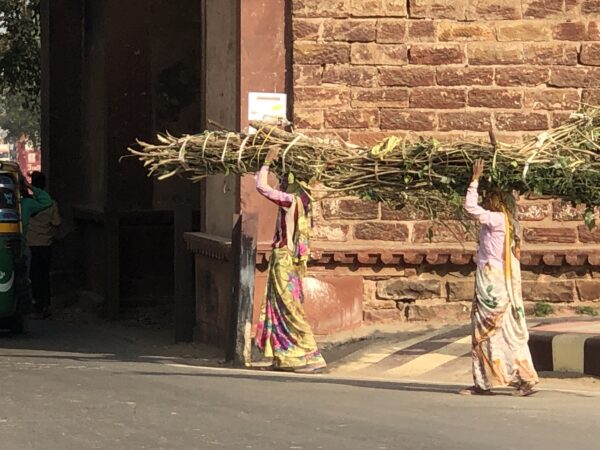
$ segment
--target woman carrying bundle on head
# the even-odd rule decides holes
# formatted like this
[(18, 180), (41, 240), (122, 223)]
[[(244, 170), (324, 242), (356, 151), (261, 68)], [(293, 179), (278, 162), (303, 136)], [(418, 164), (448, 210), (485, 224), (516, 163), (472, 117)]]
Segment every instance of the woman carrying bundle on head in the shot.
[(304, 189), (290, 177), (286, 181), (281, 183), (280, 190), (274, 189), (268, 185), (269, 166), (278, 157), (279, 147), (273, 147), (269, 152), (257, 176), (257, 191), (279, 207), (279, 212), (270, 260), (266, 290), (261, 309), (256, 338), (257, 345), (267, 358), (273, 358), (272, 368), (278, 370), (288, 370), (303, 373), (312, 373), (320, 371), (326, 367), (326, 363), (318, 348), (310, 326), (306, 319), (304, 308), (303, 280), (309, 256), (309, 244), (311, 221), (311, 208), (310, 197)]
[(477, 257), (476, 283), (471, 315), (472, 323), (472, 353), (474, 386), (460, 391), (461, 394), (490, 395), (493, 387), (512, 386), (516, 388), (515, 395), (528, 396), (535, 392), (533, 388), (538, 382), (538, 377), (533, 365), (528, 345), (529, 336), (526, 322), (521, 290), (520, 255), (520, 227), (516, 217), (516, 209), (515, 200), (511, 193), (490, 192), (485, 198), (482, 206), (478, 205), (478, 183), (484, 169), (484, 163), (480, 159), (474, 163), (472, 181), (469, 187), (464, 205), (467, 212), (479, 221), (482, 226)]

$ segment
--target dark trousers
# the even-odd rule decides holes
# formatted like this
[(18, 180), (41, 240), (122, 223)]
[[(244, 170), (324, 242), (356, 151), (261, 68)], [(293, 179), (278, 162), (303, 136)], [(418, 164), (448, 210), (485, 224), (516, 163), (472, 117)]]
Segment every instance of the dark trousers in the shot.
[(52, 252), (50, 246), (31, 246), (30, 278), (35, 312), (42, 312), (49, 308), (51, 295), (50, 288), (50, 274), (51, 256)]

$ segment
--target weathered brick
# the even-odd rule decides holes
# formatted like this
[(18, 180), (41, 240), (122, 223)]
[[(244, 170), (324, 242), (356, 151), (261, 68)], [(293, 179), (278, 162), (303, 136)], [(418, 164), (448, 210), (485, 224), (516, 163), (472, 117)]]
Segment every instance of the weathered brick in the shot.
[(429, 218), (427, 213), (424, 211), (408, 205), (400, 209), (393, 209), (386, 205), (382, 203), (381, 208), (382, 220), (399, 221), (405, 221), (426, 220)]
[(596, 301), (600, 300), (600, 280), (576, 280), (576, 286), (580, 301)]
[(577, 41), (581, 41), (586, 40), (588, 34), (587, 29), (586, 23), (582, 22), (565, 22), (554, 25), (553, 30), (553, 39), (558, 40)]
[(371, 87), (376, 85), (377, 73), (378, 73), (376, 67), (364, 66), (340, 65), (327, 65), (323, 72), (322, 79), (323, 83), (340, 84), (350, 86)]
[(406, 242), (408, 239), (409, 232), (407, 226), (403, 224), (386, 222), (364, 222), (354, 226), (354, 239), (367, 240)]
[(563, 14), (563, 8), (564, 0), (523, 0), (523, 14), (524, 18), (541, 18), (558, 17)]
[(304, 19), (298, 18), (293, 20), (293, 36), (295, 41), (302, 40), (318, 40), (320, 33), (320, 29), (322, 25), (323, 21), (322, 19)]
[(358, 88), (352, 91), (352, 107), (407, 107), (409, 99), (408, 93), (408, 89), (402, 88), (388, 87), (390, 88), (375, 88), (371, 89), (363, 88)]
[(408, 27), (408, 42), (431, 42), (435, 41), (436, 33), (436, 28), (434, 22), (430, 20), (419, 20), (415, 21), (410, 21)]
[(436, 117), (434, 112), (422, 112), (411, 110), (387, 109), (383, 109), (381, 112), (381, 129), (398, 130), (427, 131), (435, 130), (436, 125)]
[(552, 127), (556, 128), (561, 126), (568, 122), (572, 113), (568, 112), (553, 112), (552, 115)]
[(546, 219), (548, 216), (550, 207), (548, 203), (527, 203), (525, 204), (518, 204), (518, 217), (520, 221), (540, 221)]
[(543, 22), (537, 21), (518, 21), (516, 22), (499, 22), (497, 25), (497, 35), (498, 41), (545, 41), (551, 39), (552, 33), (550, 26)]
[(300, 64), (325, 64), (348, 63), (350, 59), (350, 45), (343, 43), (317, 43), (300, 41), (294, 44), (294, 62)]
[(444, 223), (419, 222), (414, 225), (412, 239), (414, 243), (460, 243), (472, 240), (471, 237), (463, 223), (454, 221), (447, 221)]
[(383, 86), (404, 86), (408, 87), (427, 86), (431, 86), (435, 84), (435, 71), (433, 68), (425, 67), (383, 67), (379, 69), (379, 83)]
[(379, 216), (379, 203), (368, 201), (364, 201), (357, 199), (327, 199), (322, 201), (322, 209), (323, 217), (328, 220), (335, 219), (349, 219), (354, 220), (377, 219)]
[(584, 43), (581, 50), (580, 59), (581, 64), (587, 65), (600, 66), (600, 43)]
[(350, 91), (344, 87), (296, 87), (294, 90), (295, 107), (318, 108), (333, 106), (341, 106), (348, 105), (350, 100)]
[(412, 278), (394, 278), (387, 280), (382, 280), (377, 283), (377, 297), (383, 299), (389, 299), (409, 301), (439, 298), (441, 295), (441, 284), (440, 280), (434, 279), (424, 279)]
[(600, 105), (600, 89), (584, 89), (582, 93), (582, 102), (589, 105)]
[(600, 9), (600, 0), (583, 0), (582, 4), (581, 5), (581, 12), (582, 14), (599, 15)]
[(522, 63), (524, 58), (523, 51), (523, 45), (520, 43), (476, 43), (467, 43), (467, 52), (469, 64), (474, 65), (495, 65), (518, 64)]
[(295, 127), (303, 129), (322, 129), (324, 122), (324, 113), (322, 109), (314, 109), (294, 108), (294, 123)]
[(497, 86), (536, 86), (547, 83), (549, 76), (549, 69), (542, 67), (531, 67), (524, 66), (518, 67), (497, 68), (495, 77)]
[(579, 92), (574, 89), (541, 89), (537, 89), (525, 92), (524, 103), (524, 107), (536, 110), (554, 110), (577, 109), (579, 105), (580, 99)]
[(448, 301), (454, 302), (455, 301), (468, 301), (473, 299), (475, 290), (475, 282), (472, 278), (468, 280), (464, 280), (450, 281), (447, 284)]
[(513, 109), (514, 108), (522, 108), (522, 99), (523, 95), (521, 91), (508, 89), (484, 88), (474, 88), (469, 91), (468, 96), (468, 105), (474, 107), (499, 108)]
[(577, 240), (577, 234), (575, 229), (569, 228), (552, 228), (532, 227), (530, 228), (525, 228), (523, 235), (526, 242), (533, 243), (575, 243)]
[(521, 0), (471, 0), (467, 13), (467, 19), (472, 20), (517, 19), (522, 18), (521, 9)]
[(494, 75), (494, 69), (490, 68), (449, 67), (443, 67), (441, 68), (437, 68), (436, 75), (437, 84), (444, 86), (455, 86), (462, 85), (466, 86), (481, 85), (490, 85), (493, 83)]
[(532, 281), (524, 281), (522, 284), (522, 291), (524, 300), (531, 301), (544, 301), (554, 303), (567, 303), (575, 301), (574, 290), (574, 285), (573, 281), (554, 281), (550, 282)]
[(349, 225), (343, 225), (337, 224), (329, 225), (331, 224), (323, 225), (325, 224), (313, 227), (311, 238), (316, 241), (322, 241), (343, 242), (347, 241), (347, 239), (349, 232)]
[(494, 30), (490, 24), (473, 22), (469, 23), (461, 22), (449, 22), (445, 21), (437, 24), (437, 34), (440, 41), (452, 42), (461, 41), (486, 41), (495, 40), (495, 34)]
[(591, 41), (600, 41), (600, 23), (595, 21), (590, 21), (588, 24), (588, 30), (587, 39)]
[(410, 94), (410, 107), (415, 108), (446, 109), (456, 109), (463, 108), (466, 104), (466, 92), (464, 89), (456, 88), (414, 88)]
[(600, 226), (595, 226), (597, 227), (590, 231), (586, 225), (578, 225), (578, 233), (580, 242), (588, 244), (600, 244)]
[(336, 109), (325, 111), (325, 126), (332, 128), (379, 128), (379, 109), (348, 109), (344, 110)]
[(349, 6), (349, 0), (294, 0), (292, 3), (292, 12), (294, 16), (299, 17), (344, 17), (348, 16)]
[(465, 62), (465, 55), (464, 50), (460, 44), (418, 44), (416, 45), (412, 45), (409, 50), (409, 60), (411, 64), (439, 65), (452, 64), (461, 64)]
[(407, 17), (407, 4), (406, 0), (384, 0), (384, 5), (386, 16), (390, 17), (394, 16), (395, 17)]
[(577, 88), (596, 87), (600, 87), (600, 68), (594, 67), (553, 67), (551, 70), (549, 85), (553, 86), (560, 87), (572, 87)]
[(321, 65), (300, 65), (296, 64), (293, 66), (294, 82), (294, 86), (317, 86), (322, 84), (323, 69)]
[(351, 46), (351, 60), (352, 64), (381, 65), (403, 65), (407, 63), (407, 49), (405, 45), (399, 44), (358, 43), (353, 43)]
[(406, 42), (407, 21), (398, 19), (380, 19), (377, 23), (377, 42), (382, 43), (402, 43)]
[(325, 21), (323, 29), (323, 38), (327, 40), (353, 42), (370, 42), (375, 41), (377, 35), (376, 20), (331, 19), (326, 21)]
[(404, 4), (404, 12), (401, 8), (401, 6), (397, 1), (383, 0), (350, 0), (350, 11), (353, 16), (358, 17), (380, 16), (385, 15), (385, 11), (388, 5), (395, 9), (395, 15), (406, 15), (406, 7)]
[(585, 209), (585, 205), (580, 205), (574, 206), (569, 203), (570, 202), (557, 200), (552, 203), (552, 210), (553, 212), (552, 217), (554, 221), (558, 221), (562, 222), (567, 221), (582, 221), (584, 215)]
[(496, 124), (498, 129), (502, 131), (529, 131), (544, 130), (548, 128), (548, 117), (546, 114), (538, 113), (518, 113), (500, 113), (496, 114)]
[(578, 62), (578, 45), (574, 43), (573, 44), (567, 43), (552, 42), (550, 43), (539, 43), (525, 44), (525, 63), (532, 65), (576, 65)]
[[(468, 321), (470, 316), (470, 307), (459, 303), (453, 303), (449, 304), (425, 305), (412, 304), (408, 305), (406, 314), (409, 321), (430, 321), (463, 322)], [(468, 352), (468, 346), (464, 349)]]
[(470, 111), (466, 112), (439, 113), (439, 131), (463, 130), (482, 131), (487, 131), (491, 129), (491, 118), (489, 113), (477, 111)]
[(468, 0), (409, 0), (410, 16), (412, 18), (446, 19), (453, 19), (464, 20), (468, 3)]
[(307, 129), (303, 130), (303, 134), (312, 137), (318, 138), (338, 145), (344, 142), (349, 142), (349, 131), (347, 130), (338, 129), (329, 131), (321, 130), (313, 130)]

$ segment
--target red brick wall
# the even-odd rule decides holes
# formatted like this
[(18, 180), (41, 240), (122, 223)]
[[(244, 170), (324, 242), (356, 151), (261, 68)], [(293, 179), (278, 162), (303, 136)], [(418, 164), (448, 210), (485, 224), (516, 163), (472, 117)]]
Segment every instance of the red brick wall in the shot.
[[(293, 0), (293, 113), (296, 129), (311, 135), (337, 137), (367, 146), (391, 134), (399, 136), (431, 136), (441, 139), (488, 139), (488, 130), (492, 128), (503, 142), (518, 141), (562, 122), (582, 102), (600, 104), (600, 0)], [(564, 304), (600, 300), (600, 280), (597, 267), (590, 263), (576, 270), (565, 266), (564, 257), (552, 259), (553, 251), (564, 248), (591, 253), (600, 251), (600, 231), (589, 232), (582, 224), (581, 211), (559, 202), (541, 199), (520, 202), (526, 251), (545, 251), (549, 257), (528, 259), (524, 265), (524, 294), (528, 300), (547, 300)], [(462, 225), (451, 222), (436, 227), (430, 243), (428, 218), (414, 211), (389, 211), (384, 206), (348, 198), (324, 200), (316, 209), (315, 245), (340, 249), (367, 248), (427, 248), (434, 252), (440, 246), (456, 245), (467, 236)], [(389, 318), (430, 318), (432, 310), (444, 315), (454, 310), (464, 312), (455, 300), (468, 300), (472, 290), (472, 266), (441, 269), (424, 264), (405, 271), (405, 266), (394, 269), (365, 265), (353, 273), (363, 278), (365, 319), (374, 320)]]

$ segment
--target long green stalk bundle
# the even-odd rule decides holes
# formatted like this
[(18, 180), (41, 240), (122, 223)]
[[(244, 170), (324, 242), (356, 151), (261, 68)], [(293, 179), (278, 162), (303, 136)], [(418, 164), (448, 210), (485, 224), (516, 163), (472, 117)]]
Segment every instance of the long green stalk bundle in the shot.
[(157, 144), (139, 142), (139, 148), (129, 148), (130, 153), (140, 159), (148, 169), (150, 175), (163, 179), (180, 175), (196, 182), (214, 174), (247, 173), (257, 171), (271, 146), (281, 147), (281, 156), (274, 169), (280, 173), (293, 172), (296, 178), (308, 184), (316, 183), (329, 193), (345, 193), (385, 202), (396, 208), (409, 204), (430, 212), (432, 217), (444, 206), (459, 205), (469, 183), (473, 161), (480, 158), (486, 160), (487, 174), (484, 183), (488, 189), (513, 190), (551, 196), (588, 206), (587, 219), (593, 220), (592, 208), (600, 205), (600, 107), (584, 107), (564, 125), (543, 133), (524, 145), (485, 144), (464, 142), (443, 144), (434, 140), (406, 141), (392, 136), (373, 148), (362, 148), (351, 144), (328, 141), (285, 131), (271, 125), (253, 123), (258, 130), (254, 135), (224, 131), (206, 131), (201, 134), (179, 137), (159, 135)]

